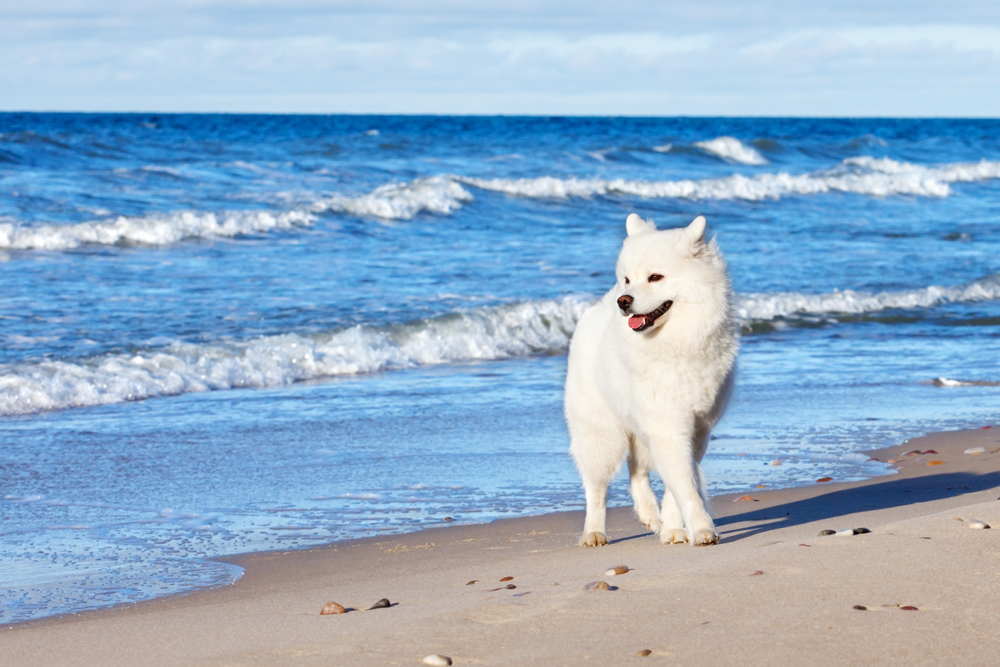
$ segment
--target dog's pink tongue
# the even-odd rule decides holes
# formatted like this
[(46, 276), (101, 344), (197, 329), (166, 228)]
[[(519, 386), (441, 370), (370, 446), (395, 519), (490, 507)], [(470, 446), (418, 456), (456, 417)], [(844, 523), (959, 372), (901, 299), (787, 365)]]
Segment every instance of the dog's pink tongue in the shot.
[(633, 329), (637, 329), (641, 327), (646, 321), (645, 315), (639, 315), (637, 316), (633, 316), (628, 319), (628, 325)]

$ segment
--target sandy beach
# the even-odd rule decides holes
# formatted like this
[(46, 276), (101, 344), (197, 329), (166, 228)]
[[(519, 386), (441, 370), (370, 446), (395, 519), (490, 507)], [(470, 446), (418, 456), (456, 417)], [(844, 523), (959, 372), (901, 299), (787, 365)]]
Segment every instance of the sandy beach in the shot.
[[(626, 507), (610, 511), (608, 547), (589, 549), (577, 547), (582, 513), (561, 513), (343, 543), (306, 551), (259, 553), (228, 558), (247, 572), (234, 586), (102, 611), (78, 614), (5, 627), (0, 635), (0, 665), (418, 665), (429, 653), (447, 656), (457, 665), (695, 664), (742, 665), (995, 664), (1000, 653), (1000, 604), (1000, 428), (931, 434), (870, 455), (893, 464), (899, 473), (848, 485), (833, 481), (785, 490), (756, 489), (745, 499), (730, 495), (711, 500), (723, 541), (715, 547), (664, 546), (641, 527)], [(319, 615), (330, 600), (348, 608), (347, 614)], [(820, 531), (865, 528), (869, 533), (820, 536)], [(631, 571), (610, 577), (604, 571), (621, 564)], [(368, 610), (381, 597), (390, 599), (391, 607)], [(584, 589), (594, 581), (605, 581), (611, 590)], [(995, 528), (971, 530), (974, 519)]]

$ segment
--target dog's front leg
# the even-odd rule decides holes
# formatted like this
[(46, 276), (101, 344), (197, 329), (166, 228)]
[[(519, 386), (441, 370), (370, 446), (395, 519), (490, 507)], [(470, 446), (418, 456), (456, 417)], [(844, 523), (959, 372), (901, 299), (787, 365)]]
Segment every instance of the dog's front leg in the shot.
[(690, 434), (679, 432), (667, 433), (660, 431), (656, 438), (651, 438), (651, 449), (657, 470), (664, 482), (666, 489), (661, 510), (661, 541), (667, 543), (679, 541), (678, 520), (682, 521), (687, 530), (687, 539), (695, 546), (716, 544), (719, 538), (700, 492), (701, 481), (697, 463), (692, 450)]

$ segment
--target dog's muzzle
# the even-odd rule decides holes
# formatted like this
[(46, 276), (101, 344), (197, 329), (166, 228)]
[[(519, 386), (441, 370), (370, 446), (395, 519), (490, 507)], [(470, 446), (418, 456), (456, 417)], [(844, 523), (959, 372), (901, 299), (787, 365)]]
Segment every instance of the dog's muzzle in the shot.
[[(618, 303), (625, 316), (629, 316), (628, 325), (633, 331), (640, 332), (644, 331), (652, 327), (656, 320), (671, 309), (673, 301), (666, 301), (654, 310), (648, 313), (635, 315), (628, 312), (628, 307), (630, 307), (633, 299), (627, 295), (619, 298)], [(627, 298), (628, 300), (624, 308), (622, 306), (622, 301)]]

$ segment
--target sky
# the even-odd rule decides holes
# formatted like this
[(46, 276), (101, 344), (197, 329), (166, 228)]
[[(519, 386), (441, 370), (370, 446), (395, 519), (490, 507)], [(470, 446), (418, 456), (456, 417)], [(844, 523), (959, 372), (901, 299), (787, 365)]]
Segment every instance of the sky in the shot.
[(790, 116), (997, 117), (1000, 113), (1000, 1), (727, 0), (635, 2), (599, 0), (511, 0), (484, 2), (450, 0), (286, 1), (224, 0), (0, 0), (0, 111), (54, 111), (506, 114), (687, 116)]

